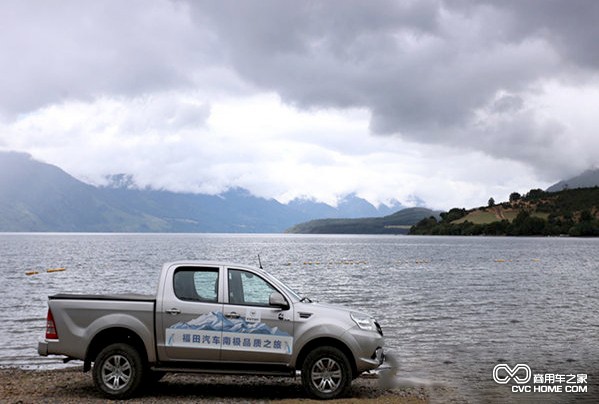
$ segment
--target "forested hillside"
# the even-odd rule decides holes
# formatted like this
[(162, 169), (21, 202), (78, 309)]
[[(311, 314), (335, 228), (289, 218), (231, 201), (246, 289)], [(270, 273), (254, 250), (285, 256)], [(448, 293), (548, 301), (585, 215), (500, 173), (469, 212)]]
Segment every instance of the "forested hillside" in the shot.
[(565, 235), (576, 236), (599, 236), (599, 187), (591, 188), (567, 189), (559, 192), (546, 192), (539, 189), (532, 190), (523, 196), (517, 193), (512, 193), (508, 202), (497, 204), (490, 198), (488, 206), (469, 210), (461, 208), (455, 208), (440, 214), (440, 220), (434, 217), (425, 218), (410, 229), (410, 234), (419, 235), (470, 235), (551, 236)]

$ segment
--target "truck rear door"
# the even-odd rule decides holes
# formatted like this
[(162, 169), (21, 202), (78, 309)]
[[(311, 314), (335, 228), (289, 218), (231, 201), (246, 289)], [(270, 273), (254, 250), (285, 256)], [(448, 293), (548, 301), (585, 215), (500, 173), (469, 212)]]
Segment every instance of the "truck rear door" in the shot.
[(167, 275), (162, 297), (159, 301), (156, 314), (157, 322), (157, 337), (160, 360), (177, 361), (216, 361), (220, 359), (222, 339), (223, 315), (222, 293), (221, 289), (223, 268), (218, 267), (181, 266), (171, 269)]

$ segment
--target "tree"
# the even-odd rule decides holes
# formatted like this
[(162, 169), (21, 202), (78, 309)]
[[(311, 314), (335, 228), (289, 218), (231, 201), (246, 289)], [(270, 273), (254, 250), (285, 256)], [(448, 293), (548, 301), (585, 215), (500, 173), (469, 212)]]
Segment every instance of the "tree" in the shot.
[(488, 201), (488, 207), (494, 207), (495, 205), (495, 201), (493, 197), (491, 197)]
[(546, 228), (547, 222), (543, 219), (539, 217), (535, 217), (530, 215), (530, 213), (525, 210), (521, 210), (516, 217), (512, 222), (508, 230), (508, 235), (520, 235), (524, 236), (533, 235), (542, 235), (546, 232)]
[(428, 217), (430, 218), (425, 218), (421, 220), (415, 225), (410, 228), (409, 234), (414, 235), (432, 234), (438, 223), (436, 218), (433, 216)]
[(531, 189), (526, 196), (527, 199), (533, 201), (539, 200), (540, 199), (546, 194), (545, 191), (544, 191), (540, 189)]
[(521, 199), (521, 195), (517, 192), (514, 192), (510, 194), (509, 199), (510, 202), (515, 202)]
[(583, 222), (591, 222), (593, 219), (594, 218), (591, 212), (587, 209), (581, 211), (580, 217), (580, 221)]
[(458, 220), (467, 215), (467, 212), (465, 208), (453, 208), (447, 212), (441, 212), (440, 216), (443, 222), (450, 223), (456, 220)]

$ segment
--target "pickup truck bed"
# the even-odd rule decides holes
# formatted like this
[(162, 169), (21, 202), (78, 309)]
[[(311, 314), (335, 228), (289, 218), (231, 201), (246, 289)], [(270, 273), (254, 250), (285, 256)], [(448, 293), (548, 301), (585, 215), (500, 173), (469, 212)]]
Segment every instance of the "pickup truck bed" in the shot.
[(149, 295), (130, 293), (125, 294), (104, 294), (100, 295), (92, 294), (58, 294), (47, 297), (50, 300), (62, 299), (63, 300), (103, 300), (116, 301), (114, 300), (130, 301), (155, 302), (156, 300), (155, 296)]

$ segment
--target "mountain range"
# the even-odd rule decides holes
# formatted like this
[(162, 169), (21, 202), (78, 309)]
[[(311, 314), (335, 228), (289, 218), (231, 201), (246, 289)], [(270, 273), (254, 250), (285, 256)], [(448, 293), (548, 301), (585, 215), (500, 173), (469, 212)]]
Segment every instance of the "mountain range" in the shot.
[[(405, 208), (400, 204), (374, 206), (367, 201), (352, 194), (347, 196), (335, 206), (307, 199), (296, 199), (286, 204), (255, 196), (245, 189), (234, 188), (218, 195), (196, 194), (137, 188), (129, 175), (123, 174), (110, 176), (110, 186), (98, 187), (85, 183), (73, 177), (58, 167), (35, 160), (28, 154), (15, 152), (0, 152), (0, 232), (168, 232), (263, 233), (279, 233), (285, 231), (293, 233), (405, 233), (409, 227), (425, 217), (438, 216), (439, 213), (423, 208)], [(555, 184), (548, 188), (548, 192), (599, 185), (599, 168)]]
[(320, 218), (350, 218), (388, 215), (403, 208), (399, 203), (389, 206), (383, 205), (376, 207), (355, 195), (348, 195), (336, 207), (306, 199), (296, 199), (285, 205), (273, 199), (267, 199), (254, 196), (245, 189), (235, 188), (218, 195), (195, 194), (136, 188), (127, 175), (112, 175), (110, 186), (98, 187), (87, 184), (71, 176), (58, 167), (35, 160), (27, 154), (15, 152), (0, 152), (0, 232), (43, 232), (47, 231), (66, 232), (229, 232), (252, 233), (278, 233), (298, 223)]

